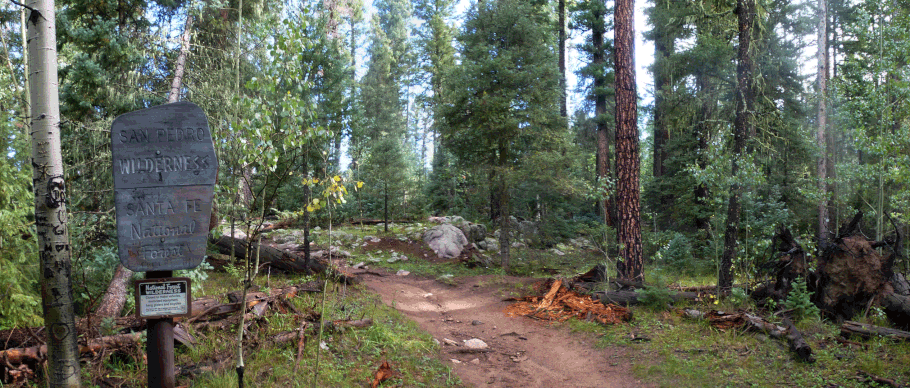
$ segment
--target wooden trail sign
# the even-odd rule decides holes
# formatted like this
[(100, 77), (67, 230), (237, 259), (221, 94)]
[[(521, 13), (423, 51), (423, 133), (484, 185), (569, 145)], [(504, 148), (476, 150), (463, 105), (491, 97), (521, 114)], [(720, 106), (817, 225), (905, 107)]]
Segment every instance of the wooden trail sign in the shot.
[(218, 167), (211, 134), (205, 114), (197, 105), (187, 102), (177, 102), (128, 113), (115, 118), (111, 129), (113, 173), (119, 254), (121, 264), (136, 272), (167, 271), (193, 268), (199, 265), (204, 257), (212, 205), (213, 190)]

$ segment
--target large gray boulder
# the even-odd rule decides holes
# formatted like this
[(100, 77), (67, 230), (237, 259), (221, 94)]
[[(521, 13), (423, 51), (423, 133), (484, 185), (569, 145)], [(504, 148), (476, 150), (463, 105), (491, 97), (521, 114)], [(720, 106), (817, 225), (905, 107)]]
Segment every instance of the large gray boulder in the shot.
[(468, 222), (467, 221), (457, 226), (464, 233), (467, 238), (469, 242), (475, 243), (483, 241), (486, 236), (487, 232), (485, 225)]
[(464, 248), (469, 242), (462, 231), (458, 228), (450, 224), (443, 224), (434, 227), (426, 231), (423, 236), (423, 239), (437, 255), (440, 258), (454, 258), (459, 256)]

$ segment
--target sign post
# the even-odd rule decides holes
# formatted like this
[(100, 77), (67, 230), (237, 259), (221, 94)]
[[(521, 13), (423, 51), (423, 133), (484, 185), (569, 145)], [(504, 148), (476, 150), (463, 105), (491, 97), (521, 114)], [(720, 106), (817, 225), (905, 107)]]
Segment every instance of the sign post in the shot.
[(187, 102), (177, 102), (128, 113), (115, 118), (111, 128), (113, 173), (119, 254), (121, 264), (135, 272), (146, 272), (146, 279), (137, 283), (136, 297), (139, 317), (148, 319), (148, 382), (150, 387), (174, 388), (173, 317), (190, 315), (190, 279), (172, 277), (175, 270), (196, 268), (204, 258), (212, 206), (213, 189), (218, 168), (212, 137), (205, 114), (197, 105)]

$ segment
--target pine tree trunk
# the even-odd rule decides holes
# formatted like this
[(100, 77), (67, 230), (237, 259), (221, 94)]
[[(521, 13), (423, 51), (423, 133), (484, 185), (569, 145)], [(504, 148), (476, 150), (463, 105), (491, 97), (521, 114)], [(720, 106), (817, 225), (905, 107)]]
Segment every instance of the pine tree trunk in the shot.
[(500, 256), (501, 266), (504, 272), (508, 273), (510, 269), (510, 248), (511, 244), (510, 240), (511, 228), (509, 205), (509, 195), (504, 171), (500, 171), (499, 176), (498, 189), (501, 214), (500, 219)]
[(567, 84), (566, 79), (566, 24), (565, 20), (566, 6), (566, 0), (558, 0), (558, 35), (559, 53), (558, 64), (560, 75), (560, 113), (562, 118), (567, 118), (567, 101), (566, 88)]
[[(670, 81), (668, 65), (668, 59), (674, 50), (673, 40), (668, 31), (668, 26), (658, 22), (654, 27), (655, 58), (654, 69), (655, 92), (653, 124), (654, 130), (653, 159), (653, 176), (657, 178), (665, 175), (665, 165), (668, 154), (666, 149), (669, 138), (669, 131), (666, 117), (668, 108), (666, 101), (665, 93), (669, 93)], [(660, 9), (666, 9), (668, 0), (657, 0), (654, 12), (661, 12)]]
[(508, 159), (507, 154), (508, 150), (507, 145), (502, 142), (499, 144), (498, 157), (498, 166), (494, 168), (498, 176), (497, 189), (500, 214), (500, 235), (499, 239), (500, 245), (500, 259), (502, 268), (507, 274), (510, 269), (510, 244), (511, 226), (510, 201), (509, 192), (507, 184), (506, 170), (508, 163)]
[[(611, 160), (609, 154), (609, 130), (607, 122), (607, 109), (606, 82), (605, 77), (599, 72), (594, 77), (595, 115), (597, 143), (596, 173), (599, 180), (604, 181), (610, 179), (612, 175), (610, 171)], [(604, 42), (605, 26), (603, 22), (596, 23), (592, 29), (592, 38), (593, 52), (592, 65), (600, 69), (605, 63), (605, 55)], [(605, 224), (614, 226), (616, 218), (611, 198), (604, 198), (598, 205)], [(595, 15), (598, 20), (603, 20), (604, 14)]]
[[(388, 213), (388, 201), (389, 197), (388, 188), (388, 184), (384, 182), (384, 206), (383, 204), (384, 211), (383, 215), (384, 219), (384, 232), (388, 234), (388, 224), (389, 220)], [(331, 250), (331, 246), (329, 249)]]
[[(699, 100), (701, 104), (699, 108), (699, 122), (693, 126), (696, 140), (695, 161), (700, 170), (705, 170), (707, 166), (708, 139), (711, 132), (711, 127), (710, 123), (714, 115), (714, 109), (717, 104), (714, 85), (704, 71), (696, 73), (696, 84), (698, 91)], [(695, 223), (696, 227), (704, 236), (708, 235), (710, 228), (710, 221), (708, 215), (709, 190), (705, 183), (697, 183), (694, 190), (696, 209)]]
[(734, 123), (734, 138), (731, 175), (734, 179), (729, 200), (728, 211), (724, 240), (724, 249), (719, 270), (718, 288), (725, 292), (732, 288), (734, 277), (732, 266), (736, 253), (738, 242), (739, 226), (741, 214), (741, 184), (737, 181), (740, 168), (739, 163), (742, 158), (748, 136), (754, 132), (753, 116), (754, 112), (754, 99), (753, 62), (750, 51), (756, 4), (754, 0), (739, 0), (737, 5), (739, 39), (737, 71), (737, 80), (738, 90), (736, 102), (736, 115)]
[(829, 238), (830, 233), (828, 229), (830, 215), (829, 214), (827, 175), (828, 154), (826, 129), (827, 123), (827, 6), (827, 0), (818, 0), (817, 54), (818, 68), (817, 76), (818, 90), (817, 135), (817, 144), (821, 154), (818, 158), (817, 162), (818, 184), (821, 195), (818, 207), (818, 237), (819, 247), (823, 246), (825, 241)]
[(615, 29), (616, 119), (616, 144), (617, 206), (619, 218), (619, 224), (617, 230), (618, 240), (621, 245), (620, 256), (617, 266), (620, 278), (635, 281), (643, 281), (642, 241), (640, 223), (640, 201), (639, 178), (640, 173), (639, 144), (637, 121), (637, 98), (634, 63), (634, 35), (633, 0), (617, 0), (615, 8)]
[(32, 104), (31, 137), (36, 226), (40, 264), (40, 274), (43, 314), (47, 330), (48, 360), (48, 387), (77, 387), (81, 386), (80, 375), (79, 352), (76, 340), (77, 335), (73, 306), (73, 296), (71, 284), (71, 248), (67, 226), (66, 190), (61, 152), (55, 23), (55, 8), (53, 0), (33, 0), (28, 2), (30, 13), (28, 20), (28, 52), (31, 76), (29, 86)]

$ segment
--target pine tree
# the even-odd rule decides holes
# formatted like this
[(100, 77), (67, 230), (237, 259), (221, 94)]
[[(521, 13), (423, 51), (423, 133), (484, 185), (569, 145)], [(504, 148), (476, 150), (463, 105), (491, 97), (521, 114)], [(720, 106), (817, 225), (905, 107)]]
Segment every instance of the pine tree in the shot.
[(558, 73), (553, 51), (552, 34), (547, 33), (549, 21), (544, 1), (508, 0), (495, 0), (476, 3), (469, 13), (459, 40), (462, 46), (462, 63), (451, 78), (452, 102), (445, 111), (444, 142), (463, 163), (487, 166), (493, 184), (500, 214), (500, 256), (502, 267), (508, 271), (510, 240), (510, 193), (512, 173), (522, 160), (522, 156), (550, 131), (557, 129), (558, 112)]
[(616, 99), (616, 163), (618, 224), (617, 231), (618, 240), (621, 245), (620, 254), (621, 259), (616, 263), (620, 278), (636, 281), (643, 281), (643, 264), (640, 219), (640, 183), (639, 137), (637, 125), (637, 98), (633, 55), (634, 51), (634, 25), (633, 12), (634, 0), (618, 0), (616, 4), (614, 38), (615, 45)]
[(734, 139), (731, 162), (731, 175), (735, 179), (730, 191), (728, 210), (724, 239), (724, 251), (720, 262), (718, 288), (723, 291), (728, 291), (732, 288), (734, 275), (732, 268), (737, 249), (741, 212), (741, 184), (736, 180), (746, 149), (746, 142), (749, 136), (755, 132), (753, 117), (755, 110), (754, 62), (752, 58), (751, 46), (754, 38), (754, 26), (756, 14), (756, 5), (755, 0), (738, 0), (737, 12), (739, 45), (737, 49), (737, 81), (738, 91), (736, 101), (736, 117), (734, 125)]
[[(393, 195), (402, 189), (405, 177), (404, 151), (402, 147), (404, 143), (406, 124), (403, 113), (404, 102), (401, 96), (401, 68), (396, 58), (400, 60), (405, 54), (395, 54), (396, 47), (401, 50), (405, 47), (399, 35), (397, 43), (388, 37), (383, 25), (392, 27), (392, 32), (396, 32), (395, 23), (383, 23), (381, 13), (373, 18), (371, 33), (370, 61), (367, 73), (362, 80), (361, 101), (360, 106), (363, 110), (364, 142), (357, 142), (363, 148), (367, 163), (361, 167), (361, 176), (366, 185), (365, 194), (374, 198), (373, 210), (381, 210), (387, 229), (388, 225), (389, 206), (400, 208), (402, 196)], [(394, 203), (389, 203), (390, 197)]]
[[(580, 48), (588, 63), (578, 72), (585, 80), (590, 79), (591, 85), (588, 89), (586, 99), (593, 103), (594, 111), (596, 155), (595, 164), (595, 173), (598, 181), (602, 187), (609, 187), (610, 182), (614, 181), (610, 157), (611, 131), (615, 125), (613, 115), (608, 114), (609, 102), (616, 96), (613, 88), (614, 78), (612, 55), (613, 51), (612, 41), (605, 40), (606, 31), (611, 26), (606, 18), (609, 11), (604, 1), (597, 0), (577, 3), (572, 7), (573, 24), (577, 30), (590, 31), (590, 37)], [(599, 201), (597, 208), (604, 219), (605, 224), (615, 225), (616, 216), (612, 196), (607, 196)]]

